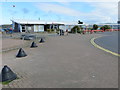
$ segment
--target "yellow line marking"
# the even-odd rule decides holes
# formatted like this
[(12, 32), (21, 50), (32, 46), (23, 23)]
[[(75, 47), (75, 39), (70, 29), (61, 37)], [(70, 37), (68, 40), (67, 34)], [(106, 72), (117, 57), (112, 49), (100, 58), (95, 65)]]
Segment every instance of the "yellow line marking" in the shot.
[(93, 37), (90, 41), (94, 46), (100, 49), (113, 55), (118, 56), (120, 57), (120, 54), (113, 52), (100, 46), (95, 43), (95, 39), (100, 38), (98, 37), (94, 38)]

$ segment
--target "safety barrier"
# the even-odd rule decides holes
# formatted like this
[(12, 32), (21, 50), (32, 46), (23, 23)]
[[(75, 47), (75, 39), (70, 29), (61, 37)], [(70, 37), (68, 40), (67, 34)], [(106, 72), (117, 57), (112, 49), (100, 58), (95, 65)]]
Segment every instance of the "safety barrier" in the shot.
[(106, 31), (120, 31), (120, 29), (106, 29)]
[(104, 30), (85, 30), (83, 31), (84, 33), (89, 32), (91, 34), (94, 32), (104, 32)]
[(111, 31), (109, 32), (116, 31), (120, 31), (120, 29), (106, 29), (105, 31), (103, 30), (84, 30), (83, 32), (84, 34), (88, 32), (89, 33), (91, 34), (95, 32), (100, 32)]

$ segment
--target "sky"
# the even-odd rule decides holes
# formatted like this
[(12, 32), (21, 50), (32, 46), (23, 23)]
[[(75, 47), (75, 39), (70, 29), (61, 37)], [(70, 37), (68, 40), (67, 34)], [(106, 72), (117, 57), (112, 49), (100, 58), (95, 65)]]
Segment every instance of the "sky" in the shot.
[(3, 24), (11, 24), (11, 19), (19, 19), (34, 20), (49, 21), (72, 22), (77, 22), (79, 20), (85, 23), (91, 24), (104, 23), (116, 23), (118, 20), (118, 2), (76, 2), (55, 2), (57, 1), (51, 2), (9, 2), (5, 1), (7, 2), (0, 2), (0, 16), (1, 22), (0, 20), (0, 25)]

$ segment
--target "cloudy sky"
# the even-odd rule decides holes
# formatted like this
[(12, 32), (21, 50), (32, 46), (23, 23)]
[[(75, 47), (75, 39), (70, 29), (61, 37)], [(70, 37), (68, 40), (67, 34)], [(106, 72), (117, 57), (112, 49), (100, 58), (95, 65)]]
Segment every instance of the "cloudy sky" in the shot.
[(118, 1), (114, 1), (114, 0), (110, 2), (97, 2), (89, 1), (85, 0), (85, 2), (81, 2), (75, 1), (77, 2), (59, 2), (53, 1), (55, 2), (7, 2), (7, 0), (4, 2), (0, 3), (1, 7), (0, 9), (2, 9), (1, 13), (2, 13), (0, 17), (2, 17), (2, 22), (0, 22), (0, 24), (6, 24), (11, 23), (10, 19), (26, 19), (37, 20), (39, 19), (43, 21), (63, 21), (74, 22), (80, 20), (86, 23), (116, 23), (118, 19)]

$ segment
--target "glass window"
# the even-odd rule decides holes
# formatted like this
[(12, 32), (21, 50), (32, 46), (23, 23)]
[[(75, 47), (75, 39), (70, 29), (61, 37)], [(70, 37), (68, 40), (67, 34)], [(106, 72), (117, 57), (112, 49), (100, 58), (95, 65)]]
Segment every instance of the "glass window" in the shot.
[(25, 25), (22, 25), (22, 29), (25, 30)]

